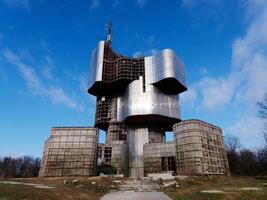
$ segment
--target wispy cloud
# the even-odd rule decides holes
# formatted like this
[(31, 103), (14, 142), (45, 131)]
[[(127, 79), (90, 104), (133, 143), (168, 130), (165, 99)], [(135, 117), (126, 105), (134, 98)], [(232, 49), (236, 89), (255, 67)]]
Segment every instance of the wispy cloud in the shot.
[[(261, 100), (267, 91), (267, 29), (267, 1), (251, 1), (249, 3), (255, 5), (248, 7), (248, 13), (253, 6), (254, 11), (257, 6), (257, 14), (249, 23), (245, 35), (239, 37), (233, 42), (232, 49), (232, 65), (227, 75), (216, 77), (207, 76), (194, 83), (194, 89), (197, 94), (197, 101), (193, 102), (197, 108), (200, 102), (202, 111), (209, 111), (216, 112), (225, 109), (237, 110), (236, 117), (236, 121), (234, 121), (228, 131), (233, 131), (245, 140), (249, 134), (259, 138), (260, 134), (259, 120), (256, 116), (256, 102)], [(247, 127), (249, 123), (256, 125)], [(246, 128), (242, 127), (243, 124)]]
[(29, 0), (3, 0), (3, 1), (6, 5), (10, 7), (17, 8), (30, 9), (30, 4)]
[(138, 33), (135, 33), (135, 37), (142, 43), (145, 48), (142, 49), (144, 50), (134, 52), (132, 56), (136, 58), (136, 57), (145, 56), (150, 56), (156, 54), (158, 50), (155, 48), (154, 47), (156, 40), (154, 35), (152, 34), (147, 36), (143, 36)]
[(45, 78), (48, 79), (52, 80), (53, 79), (52, 72), (53, 65), (54, 65), (52, 60), (50, 56), (46, 55), (45, 58), (44, 63), (43, 61), (42, 73)]
[(182, 3), (183, 5), (192, 7), (197, 6), (201, 4), (212, 5), (216, 5), (220, 3), (221, 2), (223, 1), (221, 0), (182, 0)]
[(227, 132), (237, 136), (241, 138), (241, 139), (245, 144), (249, 143), (250, 146), (255, 147), (259, 145), (259, 138), (260, 140), (263, 136), (262, 132), (261, 134), (262, 125), (261, 120), (258, 118), (252, 117), (248, 115), (244, 115), (234, 122), (234, 124), (227, 128), (226, 131)]
[(146, 56), (150, 56), (155, 54), (159, 51), (158, 50), (154, 48), (150, 48), (152, 49), (148, 49), (143, 51), (137, 51), (133, 53), (132, 57), (137, 58), (137, 57)]
[(137, 3), (142, 9), (146, 3), (147, 0), (137, 0)]
[(153, 34), (146, 36), (142, 36), (141, 34), (137, 33), (135, 33), (135, 37), (142, 42), (147, 45), (153, 45), (155, 43), (156, 39), (154, 35)]
[(99, 4), (99, 0), (91, 0), (90, 3), (90, 9), (94, 9), (98, 7), (99, 7), (100, 3)]
[(63, 88), (57, 86), (51, 85), (53, 86), (47, 86), (49, 85), (43, 83), (41, 79), (37, 74), (33, 67), (27, 64), (22, 61), (20, 56), (9, 49), (4, 49), (2, 52), (3, 57), (11, 64), (17, 67), (18, 70), (23, 79), (25, 80), (26, 84), (33, 94), (47, 99), (51, 101), (53, 104), (58, 105), (63, 105), (70, 108), (77, 110), (82, 111), (83, 109), (78, 103), (67, 95)]
[[(267, 47), (267, 1), (264, 9), (261, 8), (258, 12), (258, 17), (253, 20), (248, 27), (245, 35), (236, 39), (233, 44), (232, 49), (232, 66), (229, 73), (226, 77), (206, 77), (199, 81), (199, 86), (202, 97), (202, 102), (205, 109), (213, 109), (219, 106), (222, 107), (234, 100), (239, 100), (244, 101), (250, 104), (259, 101), (267, 90), (267, 81), (266, 77), (267, 71), (267, 53), (266, 55)], [(239, 94), (240, 90), (244, 94)], [(237, 96), (238, 94), (238, 99), (233, 99)]]
[(112, 4), (113, 9), (114, 7), (118, 7), (120, 3), (119, 4), (119, 0), (114, 0)]

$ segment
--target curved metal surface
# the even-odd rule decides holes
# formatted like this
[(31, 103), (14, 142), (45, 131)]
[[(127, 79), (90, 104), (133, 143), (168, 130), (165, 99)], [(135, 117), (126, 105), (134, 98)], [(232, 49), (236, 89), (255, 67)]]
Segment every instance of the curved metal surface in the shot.
[[(169, 49), (165, 49), (152, 56), (146, 57), (144, 58), (145, 72), (145, 78), (147, 83), (154, 84), (163, 91), (168, 91), (168, 87), (171, 86), (174, 94), (178, 94), (186, 90), (186, 85), (184, 65), (181, 60), (178, 59), (173, 51)], [(93, 87), (98, 83), (95, 82), (110, 84), (109, 81), (103, 79), (103, 75), (105, 76), (107, 72), (104, 72), (104, 55), (105, 43), (104, 41), (100, 41), (97, 46), (94, 50), (91, 57), (90, 74), (89, 88), (89, 92), (96, 95), (96, 91), (92, 91)], [(127, 58), (130, 64), (123, 66), (117, 65), (117, 72), (114, 76), (115, 80), (113, 82), (120, 78), (119, 69), (121, 68), (122, 72), (125, 73), (124, 68), (128, 70), (129, 74), (122, 74), (124, 78), (131, 80), (137, 79), (132, 77), (134, 72), (130, 70), (136, 68), (133, 63), (134, 63), (139, 59), (133, 58), (134, 59)], [(103, 88), (99, 86), (98, 90), (103, 90)], [(116, 62), (119, 62), (120, 58), (116, 58), (119, 60)], [(100, 85), (105, 88), (106, 86)], [(142, 73), (138, 75), (143, 75)]]
[(91, 55), (90, 73), (89, 80), (89, 88), (91, 88), (95, 82), (100, 81), (102, 81), (103, 63), (104, 53), (104, 49), (105, 41), (100, 41), (97, 46), (93, 51)]
[(186, 84), (185, 73), (184, 65), (180, 59), (178, 59), (173, 51), (169, 49), (165, 49), (161, 51), (152, 56), (148, 57), (145, 57), (145, 64), (146, 76), (147, 82), (153, 84), (168, 78), (173, 78), (177, 79), (180, 83), (182, 85), (186, 88)]
[(162, 92), (153, 85), (146, 83), (146, 90), (147, 91), (143, 92), (143, 82), (140, 76), (140, 79), (134, 81), (129, 84), (127, 89), (123, 96), (117, 98), (117, 121), (124, 121), (127, 117), (131, 116), (146, 115), (160, 115), (172, 118), (180, 119), (179, 99), (179, 95), (167, 95)]
[[(129, 59), (130, 64), (124, 63), (126, 64), (121, 67), (127, 69), (128, 74), (123, 71), (130, 81), (123, 84), (125, 86), (126, 90), (120, 86), (118, 92), (112, 83), (102, 78), (109, 75), (111, 68), (104, 69), (104, 56), (109, 54), (108, 50), (112, 51), (111, 47), (106, 48), (104, 41), (100, 41), (97, 47), (92, 54), (92, 60), (90, 68), (90, 77), (89, 92), (96, 96), (112, 96), (117, 99), (117, 121), (122, 122), (128, 117), (151, 115), (156, 115), (174, 119), (180, 119), (179, 98), (178, 94), (186, 90), (185, 72), (183, 63), (178, 59), (173, 51), (169, 49), (165, 49), (152, 56), (146, 57), (145, 56), (143, 66), (144, 68), (142, 73), (137, 70), (136, 75), (133, 79), (132, 76), (136, 69), (135, 63)], [(99, 91), (91, 91), (94, 86), (101, 83), (106, 84), (111, 87), (104, 86), (109, 89), (109, 93), (101, 87), (97, 87)], [(118, 65), (114, 73), (116, 78), (118, 74)], [(173, 87), (172, 91), (168, 90)], [(110, 67), (109, 65), (105, 67)]]

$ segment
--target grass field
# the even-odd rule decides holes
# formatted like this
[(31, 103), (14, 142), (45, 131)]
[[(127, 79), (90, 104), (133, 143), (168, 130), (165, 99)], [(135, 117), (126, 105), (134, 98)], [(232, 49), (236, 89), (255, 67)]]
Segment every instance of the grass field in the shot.
[[(267, 200), (267, 179), (259, 179), (251, 177), (235, 177), (190, 177), (184, 180), (176, 180), (179, 182), (180, 188), (172, 187), (164, 188), (163, 191), (169, 196), (174, 199), (179, 200), (204, 200), (208, 199), (213, 200), (258, 200)], [(203, 190), (218, 190), (222, 193), (202, 193)]]
[[(47, 186), (53, 186), (54, 188), (47, 189), (45, 188), (36, 188), (31, 185), (23, 185), (0, 183), (0, 200), (31, 199), (53, 199), (57, 200), (66, 199), (88, 199), (92, 200), (99, 199), (106, 193), (112, 190), (116, 190), (118, 185), (112, 182), (112, 180), (108, 178), (91, 177), (89, 178), (79, 178), (75, 179), (67, 178), (39, 178), (17, 179), (9, 179), (9, 181), (27, 182), (28, 183), (44, 184)], [(183, 180), (175, 180), (180, 183), (178, 189), (176, 185), (161, 189), (165, 193), (172, 198), (178, 200), (202, 200), (206, 199), (217, 200), (251, 200), (256, 199), (263, 200), (267, 200), (267, 179), (259, 179), (252, 177), (190, 177)], [(203, 190), (219, 190), (223, 193), (208, 194), (210, 193), (202, 193)]]

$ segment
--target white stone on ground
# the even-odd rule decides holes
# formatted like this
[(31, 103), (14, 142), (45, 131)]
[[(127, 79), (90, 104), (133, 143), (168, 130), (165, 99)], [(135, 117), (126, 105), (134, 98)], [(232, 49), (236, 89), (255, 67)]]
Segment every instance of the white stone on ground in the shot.
[(115, 183), (121, 183), (123, 181), (119, 180), (115, 180), (111, 182)]
[(261, 190), (261, 188), (255, 187), (244, 187), (240, 189), (243, 190), (253, 190), (258, 191), (256, 190)]
[(173, 180), (174, 178), (175, 177), (168, 173), (152, 173), (147, 175), (149, 176), (147, 177), (151, 177), (155, 182), (155, 180), (159, 180), (161, 178), (163, 180)]
[(23, 185), (32, 186), (36, 188), (45, 189), (51, 189), (55, 188), (55, 187), (42, 184), (28, 183), (23, 182), (9, 181), (0, 181), (0, 184), (6, 184), (19, 185)]
[(182, 175), (178, 175), (173, 177), (176, 178), (180, 180), (184, 180), (184, 179), (188, 178), (188, 176)]
[(164, 183), (162, 187), (168, 187), (173, 185), (177, 185), (177, 182), (175, 181), (169, 181), (171, 182)]
[(225, 193), (225, 192), (221, 190), (217, 190), (213, 189), (215, 190), (202, 190), (201, 193), (215, 193), (213, 194), (218, 193)]

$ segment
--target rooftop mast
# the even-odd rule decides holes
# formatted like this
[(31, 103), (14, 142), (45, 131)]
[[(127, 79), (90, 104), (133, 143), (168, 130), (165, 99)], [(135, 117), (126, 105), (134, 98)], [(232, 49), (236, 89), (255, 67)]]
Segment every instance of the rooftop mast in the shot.
[(111, 32), (112, 28), (112, 24), (110, 19), (106, 25), (106, 31), (107, 35), (106, 42), (110, 43), (111, 45), (112, 37)]

